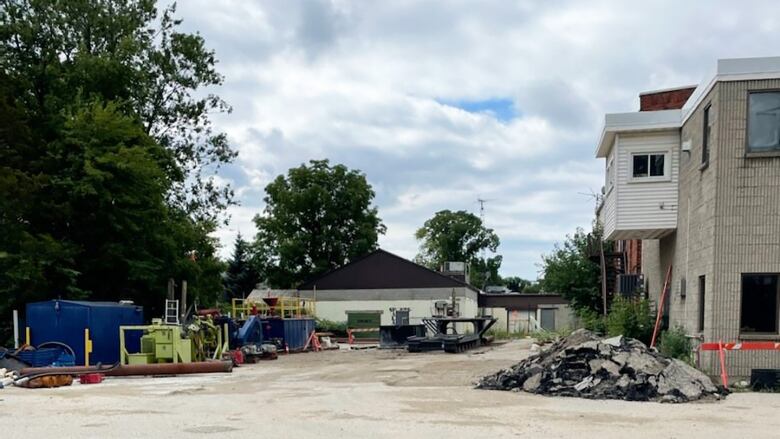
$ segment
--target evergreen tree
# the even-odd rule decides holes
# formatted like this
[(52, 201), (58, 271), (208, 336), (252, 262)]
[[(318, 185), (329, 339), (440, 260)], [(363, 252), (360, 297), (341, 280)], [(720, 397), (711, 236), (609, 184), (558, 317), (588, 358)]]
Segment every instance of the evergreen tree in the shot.
[(228, 262), (228, 266), (224, 281), (224, 287), (229, 298), (245, 298), (255, 287), (260, 280), (258, 273), (253, 264), (250, 245), (239, 233), (236, 239), (232, 256)]

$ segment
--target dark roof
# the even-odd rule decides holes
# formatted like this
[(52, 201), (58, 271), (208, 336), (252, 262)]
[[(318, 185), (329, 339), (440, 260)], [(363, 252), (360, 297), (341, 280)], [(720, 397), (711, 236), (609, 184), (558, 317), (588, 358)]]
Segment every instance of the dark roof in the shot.
[(556, 294), (486, 294), (484, 293), (479, 295), (478, 302), (478, 307), (497, 308), (520, 309), (534, 309), (539, 305), (545, 305), (568, 304), (569, 302), (560, 295)]
[(298, 290), (311, 290), (315, 288), (319, 290), (381, 289), (424, 288), (458, 288), (465, 287), (477, 292), (477, 288), (461, 281), (437, 272), (381, 249), (378, 249), (343, 266), (299, 286)]

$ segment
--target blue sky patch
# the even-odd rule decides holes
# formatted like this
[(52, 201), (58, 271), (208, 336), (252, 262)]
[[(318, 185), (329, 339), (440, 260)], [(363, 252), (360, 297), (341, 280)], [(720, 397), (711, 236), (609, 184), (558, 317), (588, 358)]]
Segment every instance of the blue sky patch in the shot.
[(492, 98), (483, 100), (439, 100), (440, 103), (461, 109), (473, 113), (486, 113), (491, 115), (500, 121), (507, 122), (519, 116), (519, 112), (516, 109), (513, 100), (508, 98)]

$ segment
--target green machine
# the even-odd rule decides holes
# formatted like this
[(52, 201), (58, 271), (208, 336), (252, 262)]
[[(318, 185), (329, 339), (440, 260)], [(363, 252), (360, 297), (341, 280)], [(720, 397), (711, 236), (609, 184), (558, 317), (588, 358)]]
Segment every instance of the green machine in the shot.
[[(182, 363), (189, 363), (195, 361), (205, 361), (211, 359), (220, 359), (224, 353), (229, 350), (227, 324), (222, 328), (215, 324), (210, 316), (194, 318), (184, 329), (181, 325), (164, 324), (161, 319), (153, 319), (151, 325), (124, 326), (119, 327), (120, 343), (120, 360), (122, 364)], [(143, 331), (140, 341), (141, 351), (133, 354), (127, 351), (125, 341), (125, 331)]]
[[(161, 319), (153, 319), (151, 325), (123, 326), (119, 327), (120, 343), (120, 360), (122, 364), (182, 363), (188, 363), (192, 361), (193, 353), (193, 344), (191, 339), (183, 336), (181, 326), (163, 324)], [(141, 352), (135, 353), (128, 353), (125, 344), (125, 333), (129, 330), (140, 330), (144, 332), (141, 338)]]

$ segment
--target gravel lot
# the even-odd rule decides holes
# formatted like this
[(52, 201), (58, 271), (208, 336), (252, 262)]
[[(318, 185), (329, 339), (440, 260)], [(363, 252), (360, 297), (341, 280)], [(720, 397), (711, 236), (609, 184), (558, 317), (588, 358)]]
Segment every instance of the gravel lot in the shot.
[(471, 384), (477, 377), (511, 365), (528, 354), (529, 341), (519, 341), (465, 354), (411, 354), (393, 351), (333, 351), (285, 356), (273, 361), (237, 368), (231, 375), (206, 375), (163, 378), (114, 378), (97, 385), (33, 390), (15, 388), (0, 390), (0, 423), (3, 427), (2, 437), (15, 438), (201, 437), (239, 438), (262, 437), (295, 438), (508, 438), (524, 437), (553, 438), (718, 438), (780, 438), (780, 394), (735, 393), (722, 402), (674, 405), (543, 397), (521, 393), (473, 390)]

